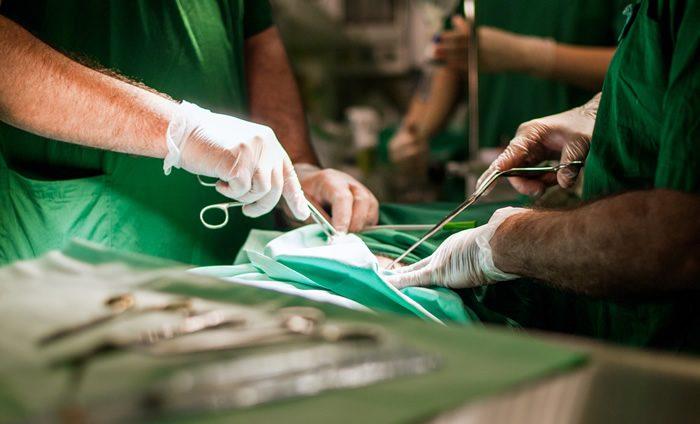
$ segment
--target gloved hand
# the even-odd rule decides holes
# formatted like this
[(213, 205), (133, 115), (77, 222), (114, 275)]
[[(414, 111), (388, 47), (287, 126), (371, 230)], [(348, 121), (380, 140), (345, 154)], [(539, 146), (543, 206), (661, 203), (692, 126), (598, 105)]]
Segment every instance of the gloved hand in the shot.
[(194, 174), (217, 178), (216, 190), (225, 196), (246, 204), (242, 210), (245, 215), (255, 218), (272, 210), (282, 195), (296, 219), (306, 220), (310, 213), (292, 163), (271, 128), (226, 115), (214, 113), (190, 103), (182, 101), (167, 130), (167, 141), (168, 153), (164, 160), (164, 173), (169, 174), (172, 167), (181, 168)]
[(404, 124), (389, 142), (389, 158), (391, 162), (395, 164), (403, 162), (414, 162), (418, 158), (427, 154), (428, 150), (428, 144), (427, 140), (419, 135), (415, 125), (408, 125)]
[(414, 264), (393, 270), (391, 274), (383, 277), (391, 284), (398, 288), (402, 288), (410, 286), (442, 286), (450, 288), (470, 288), (501, 281), (514, 279), (519, 277), (503, 272), (494, 265), (490, 241), (500, 224), (511, 216), (520, 213), (526, 213), (528, 209), (507, 207), (496, 211), (487, 224), (476, 228), (462, 231), (447, 238), (432, 255)]
[[(516, 167), (534, 166), (546, 160), (559, 159), (561, 163), (577, 160), (585, 161), (589, 150), (600, 98), (599, 94), (584, 105), (559, 114), (533, 120), (520, 125), (515, 136), (504, 151), (490, 166), (478, 181), (477, 186), (494, 173)], [(561, 187), (567, 188), (573, 186), (579, 173), (579, 167), (571, 167), (560, 170), (556, 175), (556, 181), (551, 174), (536, 178), (509, 177), (509, 181), (518, 192), (529, 195), (536, 196), (541, 195), (547, 186), (551, 186), (558, 182)]]
[[(520, 35), (491, 27), (481, 26), (477, 28), (479, 60), (479, 70), (485, 72), (524, 72), (543, 77), (547, 76), (551, 73), (555, 60), (555, 51), (556, 43), (551, 39)], [(470, 27), (463, 17), (455, 15), (452, 19), (453, 29), (441, 33), (434, 52), (435, 59), (444, 61), (446, 66), (467, 73), (468, 42), (470, 34)]]
[(374, 225), (378, 222), (379, 207), (377, 199), (366, 187), (349, 175), (333, 169), (322, 169), (310, 164), (295, 164), (295, 168), (305, 192), (309, 199), (321, 206), (331, 206), (331, 223), (339, 232), (357, 232), (368, 226)]

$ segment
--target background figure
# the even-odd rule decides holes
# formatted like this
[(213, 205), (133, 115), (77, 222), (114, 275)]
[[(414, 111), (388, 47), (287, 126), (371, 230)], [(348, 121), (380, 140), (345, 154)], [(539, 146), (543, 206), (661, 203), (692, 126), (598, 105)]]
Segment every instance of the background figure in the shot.
[[(537, 117), (549, 115), (584, 103), (600, 90), (623, 20), (622, 10), (626, 2), (622, 0), (569, 1), (565, 0), (492, 0), (477, 2), (476, 16), (479, 42), (480, 143), (482, 148), (505, 146), (520, 124)], [(445, 21), (445, 30), (435, 38), (433, 57), (439, 64), (416, 94), (400, 127), (390, 142), (389, 155), (392, 162), (408, 172), (401, 172), (406, 178), (421, 178), (419, 170), (425, 172), (428, 159), (440, 150), (439, 161), (465, 159), (467, 129), (457, 136), (439, 135), (466, 90), (462, 83), (466, 77), (468, 27), (461, 14), (462, 1), (453, 16)], [(464, 190), (459, 185), (444, 195), (456, 201), (463, 196)], [(496, 155), (485, 153), (483, 160), (489, 161)]]

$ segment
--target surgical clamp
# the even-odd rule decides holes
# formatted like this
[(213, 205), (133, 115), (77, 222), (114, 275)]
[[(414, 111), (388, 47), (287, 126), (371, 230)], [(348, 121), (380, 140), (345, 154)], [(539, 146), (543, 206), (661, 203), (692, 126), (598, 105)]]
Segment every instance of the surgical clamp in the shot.
[(479, 199), (497, 179), (504, 176), (509, 177), (517, 176), (522, 177), (534, 176), (549, 173), (555, 173), (562, 169), (570, 167), (581, 167), (584, 165), (583, 161), (573, 161), (566, 163), (561, 163), (555, 166), (544, 166), (534, 167), (514, 168), (494, 173), (479, 186), (474, 193), (441, 220), (427, 232), (416, 242), (390, 264), (386, 269), (391, 269), (397, 265), (403, 259), (420, 245), (439, 231), (448, 223)]
[[(244, 203), (238, 202), (224, 202), (205, 206), (200, 212), (200, 220), (205, 227), (209, 229), (220, 229), (227, 225), (229, 220), (229, 214), (228, 209), (234, 207), (240, 207), (244, 206)], [(322, 230), (329, 239), (338, 235), (337, 231), (332, 225), (314, 205), (307, 201), (307, 204), (311, 214), (312, 219), (320, 226)], [(212, 224), (206, 220), (205, 215), (208, 211), (216, 209), (221, 211), (224, 213), (224, 217), (223, 221), (217, 224)], [(202, 180), (198, 174), (197, 179), (201, 185), (207, 187), (215, 187), (217, 182), (209, 182)]]

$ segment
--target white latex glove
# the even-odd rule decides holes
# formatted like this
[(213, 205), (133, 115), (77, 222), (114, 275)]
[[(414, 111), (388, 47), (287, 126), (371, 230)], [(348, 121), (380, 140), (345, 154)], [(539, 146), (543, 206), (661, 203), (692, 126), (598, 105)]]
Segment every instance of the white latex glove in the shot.
[(368, 226), (374, 225), (378, 222), (379, 206), (377, 199), (365, 186), (349, 175), (333, 169), (322, 169), (310, 164), (295, 164), (296, 171), (306, 196), (320, 206), (330, 206), (331, 212), (331, 223), (339, 232), (357, 232)]
[[(485, 179), (489, 178), (491, 174), (516, 167), (535, 166), (546, 160), (559, 159), (561, 163), (577, 160), (585, 161), (589, 151), (600, 97), (599, 93), (594, 98), (584, 105), (562, 113), (532, 120), (521, 125), (506, 149), (490, 166), (480, 178), (477, 185), (481, 184)], [(515, 189), (521, 193), (533, 196), (541, 195), (546, 187), (558, 183), (562, 187), (567, 188), (573, 186), (578, 176), (579, 167), (570, 167), (558, 171), (556, 178), (551, 174), (536, 178), (511, 177), (509, 180)]]
[(391, 284), (398, 288), (402, 288), (410, 286), (442, 286), (450, 288), (470, 288), (502, 281), (518, 278), (518, 276), (502, 272), (494, 264), (490, 241), (500, 224), (509, 217), (519, 213), (526, 213), (528, 209), (507, 207), (496, 211), (487, 224), (476, 228), (462, 231), (447, 238), (432, 255), (414, 264), (394, 270), (384, 278)]
[[(524, 72), (543, 77), (549, 76), (554, 65), (556, 42), (551, 39), (521, 35), (491, 27), (481, 26), (477, 29), (480, 72)], [(444, 61), (446, 66), (463, 72), (467, 71), (468, 42), (470, 34), (469, 25), (461, 15), (452, 17), (453, 29), (440, 34), (439, 40), (435, 46), (434, 55), (435, 59)]]
[(214, 113), (184, 101), (180, 104), (178, 112), (171, 121), (167, 133), (168, 153), (164, 160), (164, 173), (169, 174), (172, 167), (181, 168), (194, 174), (217, 178), (216, 190), (223, 195), (245, 204), (242, 210), (246, 216), (256, 217), (272, 211), (282, 195), (296, 219), (304, 220), (309, 217), (308, 207), (292, 163), (271, 128), (226, 115)]

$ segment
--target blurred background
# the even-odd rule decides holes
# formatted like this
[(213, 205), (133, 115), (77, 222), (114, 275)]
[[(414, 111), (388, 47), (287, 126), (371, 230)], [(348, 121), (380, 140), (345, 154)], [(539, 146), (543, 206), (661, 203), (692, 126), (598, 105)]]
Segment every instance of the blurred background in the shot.
[(456, 161), (463, 159), (467, 148), (465, 89), (460, 100), (443, 129), (431, 141), (430, 153), (425, 160), (407, 167), (390, 163), (387, 145), (397, 131), (415, 93), (425, 91), (431, 73), (437, 65), (430, 61), (433, 37), (443, 28), (445, 20), (457, 7), (457, 0), (434, 1), (422, 0), (271, 0), (275, 16), (298, 80), (307, 111), (314, 145), (323, 165), (345, 171), (362, 181), (383, 201), (418, 202), (441, 200), (461, 200), (464, 195), (464, 177), (448, 171)]

